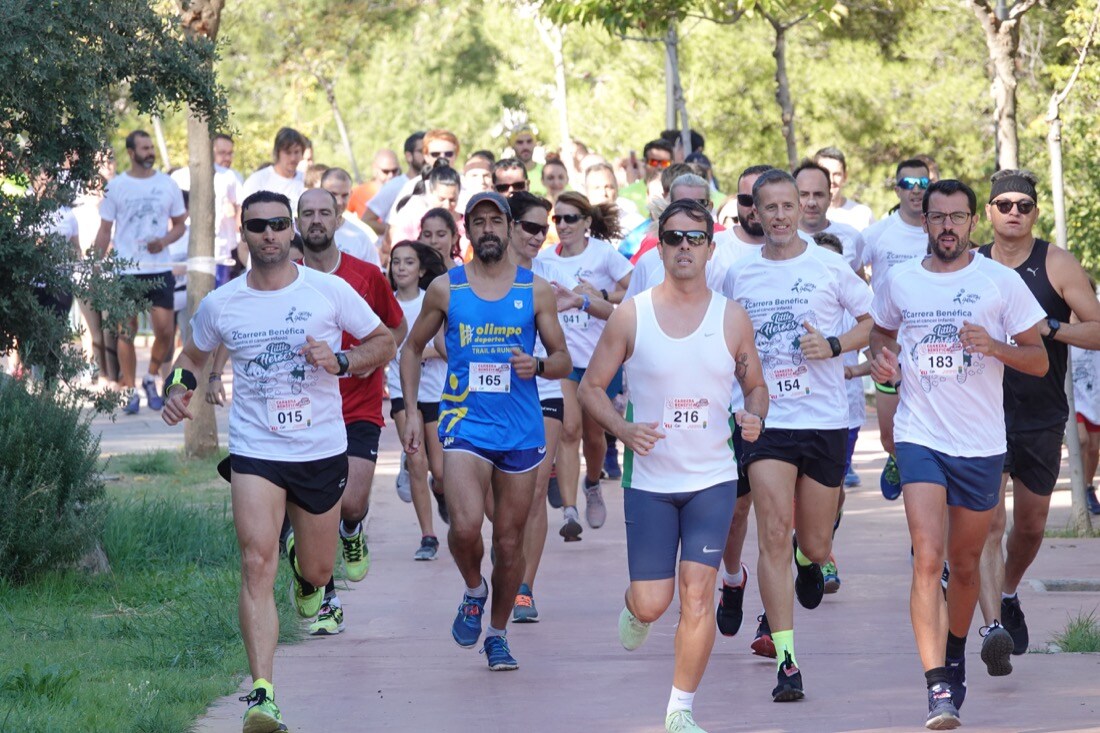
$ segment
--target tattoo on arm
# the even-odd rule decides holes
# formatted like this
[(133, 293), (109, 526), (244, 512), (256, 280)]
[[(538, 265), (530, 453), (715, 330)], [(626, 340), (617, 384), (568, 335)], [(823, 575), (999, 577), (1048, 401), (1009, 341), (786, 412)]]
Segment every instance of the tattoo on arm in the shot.
[(735, 358), (735, 375), (739, 382), (743, 382), (747, 374), (749, 355), (743, 351)]

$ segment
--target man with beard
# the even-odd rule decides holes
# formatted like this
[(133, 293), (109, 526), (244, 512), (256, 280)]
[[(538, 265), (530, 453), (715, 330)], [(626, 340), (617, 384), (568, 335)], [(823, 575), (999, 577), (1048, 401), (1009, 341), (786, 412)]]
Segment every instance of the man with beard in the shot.
[[(261, 190), (242, 202), (242, 233), (250, 251), (251, 271), (207, 295), (195, 313), (189, 337), (167, 383), (163, 418), (170, 426), (192, 416), (188, 408), (200, 373), (214, 349), (223, 343), (233, 359), (235, 393), (229, 423), (231, 501), (241, 560), (239, 620), (253, 684), (244, 721), (244, 731), (285, 731), (271, 683), (279, 622), (273, 591), (278, 567), (280, 526), (288, 512), (297, 538), (287, 547), (293, 575), (293, 601), (301, 617), (315, 616), (322, 604), (324, 583), (331, 577), (334, 560), (332, 540), (340, 520), (340, 504), (348, 472), (346, 432), (340, 414), (339, 376), (366, 374), (389, 362), (396, 350), (393, 338), (363, 299), (344, 280), (294, 264), (289, 257), (293, 229), (289, 200), (284, 195)], [(345, 331), (360, 341), (350, 350), (340, 351)]]
[[(771, 693), (776, 703), (803, 699), (802, 677), (794, 654), (793, 595), (807, 609), (817, 608), (825, 594), (822, 567), (830, 555), (833, 529), (845, 466), (848, 425), (847, 396), (841, 354), (866, 347), (870, 326), (870, 291), (841, 257), (800, 237), (797, 228), (801, 210), (797, 183), (789, 173), (777, 169), (764, 172), (753, 185), (754, 208), (762, 226), (765, 240), (761, 250), (732, 263), (721, 291), (746, 309), (756, 331), (756, 342), (769, 392), (768, 428), (755, 443), (744, 444), (742, 461), (752, 484), (759, 536), (759, 586), (778, 663), (778, 683)], [(798, 534), (794, 557), (797, 570), (792, 594), (792, 529)], [(845, 312), (857, 321), (853, 328), (843, 329)]]
[[(108, 182), (99, 211), (101, 222), (94, 246), (101, 257), (112, 243), (117, 257), (133, 262), (124, 272), (125, 278), (140, 281), (144, 287), (144, 299), (150, 304), (150, 319), (154, 333), (148, 371), (141, 381), (148, 407), (158, 411), (163, 405), (155, 381), (162, 364), (171, 360), (175, 330), (174, 311), (175, 280), (172, 274), (169, 246), (184, 236), (187, 214), (180, 188), (168, 175), (153, 169), (156, 157), (153, 141), (146, 132), (137, 130), (126, 137), (126, 150), (131, 162), (131, 168)], [(136, 386), (136, 354), (133, 339), (138, 326), (136, 316), (127, 324), (110, 324), (118, 333), (117, 346), (120, 374), (119, 384), (131, 392), (123, 412), (134, 415), (139, 411), (140, 399)]]
[[(911, 618), (928, 688), (927, 729), (944, 730), (956, 728), (966, 691), (964, 657), (966, 637), (978, 598), (980, 558), (999, 498), (1006, 446), (1002, 383), (1005, 366), (1036, 377), (1046, 373), (1049, 361), (1038, 330), (1046, 315), (1017, 273), (969, 249), (976, 210), (975, 192), (959, 181), (943, 180), (930, 185), (923, 196), (922, 217), (931, 256), (899, 264), (878, 284), (872, 306), (872, 377), (879, 383), (904, 384), (894, 430), (905, 507), (914, 553), (910, 606)], [(940, 585), (945, 549), (951, 572), (945, 595)]]
[[(473, 250), (472, 261), (435, 280), (426, 292), (421, 313), (412, 328), (399, 360), (403, 394), (418, 394), (423, 348), (445, 324), (448, 373), (440, 405), (439, 435), (444, 451), (444, 491), (450, 514), (448, 544), (467, 588), (450, 631), (461, 647), (474, 647), (480, 638), (484, 611), (490, 588), (481, 574), (484, 549), (481, 534), (487, 491), (492, 490), (494, 507), (491, 617), (483, 648), (491, 671), (518, 669), (504, 634), (524, 572), (523, 537), (535, 485), (536, 469), (545, 456), (543, 419), (534, 376), (561, 380), (573, 370), (557, 315), (555, 295), (549, 284), (504, 257), (513, 224), (507, 199), (495, 192), (481, 192), (470, 198), (465, 211), (466, 228)], [(420, 451), (419, 438), (422, 428), (417, 411), (409, 412), (403, 442), (408, 453)], [(533, 356), (536, 332), (547, 353), (545, 359)]]
[[(384, 422), (382, 411), (384, 370), (377, 369), (356, 378), (343, 379), (339, 382), (348, 447), (348, 480), (341, 504), (339, 538), (348, 580), (355, 582), (362, 580), (369, 570), (370, 557), (365, 538), (364, 523), (368, 510), (372, 482), (377, 460), (379, 439)], [(342, 251), (335, 244), (335, 234), (342, 220), (338, 216), (339, 205), (333, 194), (324, 189), (309, 189), (299, 198), (297, 223), (304, 245), (304, 264), (311, 269), (333, 274), (349, 283), (390, 330), (396, 343), (402, 343), (407, 330), (403, 312), (395, 298), (386, 278), (377, 267)], [(309, 627), (312, 635), (329, 635), (338, 633), (344, 629), (341, 601), (336, 594), (334, 581), (331, 577), (325, 587), (324, 600), (316, 621)], [(357, 340), (346, 331), (342, 337), (342, 349), (354, 348)]]

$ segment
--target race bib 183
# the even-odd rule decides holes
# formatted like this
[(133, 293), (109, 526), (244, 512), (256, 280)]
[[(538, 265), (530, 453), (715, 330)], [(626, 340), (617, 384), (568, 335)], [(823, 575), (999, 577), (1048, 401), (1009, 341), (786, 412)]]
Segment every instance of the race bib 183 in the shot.
[(922, 376), (956, 376), (963, 368), (963, 353), (961, 343), (956, 341), (953, 342), (944, 342), (922, 343), (917, 345), (918, 372)]

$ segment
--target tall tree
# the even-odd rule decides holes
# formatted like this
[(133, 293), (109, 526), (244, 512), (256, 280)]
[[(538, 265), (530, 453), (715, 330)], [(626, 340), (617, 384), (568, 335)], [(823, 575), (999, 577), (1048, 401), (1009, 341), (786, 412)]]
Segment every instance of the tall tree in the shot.
[(1017, 69), (1020, 40), (1020, 23), (1024, 15), (1036, 5), (1039, 0), (1016, 0), (1012, 2), (1004, 0), (968, 0), (983, 28), (987, 44), (992, 82), (991, 91), (995, 106), (995, 125), (996, 159), (998, 169), (1011, 169), (1019, 167), (1019, 148), (1017, 128)]

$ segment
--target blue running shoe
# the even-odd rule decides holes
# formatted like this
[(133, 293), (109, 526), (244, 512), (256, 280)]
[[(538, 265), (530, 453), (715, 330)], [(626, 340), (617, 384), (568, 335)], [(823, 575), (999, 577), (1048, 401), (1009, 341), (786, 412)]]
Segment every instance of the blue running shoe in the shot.
[(505, 671), (518, 669), (518, 662), (511, 656), (506, 637), (493, 635), (486, 638), (481, 652), (487, 656), (489, 669), (493, 671)]
[(145, 392), (148, 407), (152, 410), (157, 411), (161, 410), (164, 404), (163, 399), (157, 390), (155, 379), (150, 375), (146, 375), (142, 381), (142, 387)]
[(894, 456), (890, 455), (885, 463), (880, 480), (880, 488), (885, 499), (893, 501), (901, 495), (902, 489), (899, 469)]
[(613, 480), (621, 479), (622, 473), (618, 458), (618, 450), (617, 443), (609, 440), (605, 457), (603, 469), (603, 475), (607, 478)]
[(844, 478), (844, 487), (859, 487), (861, 484), (861, 479), (858, 473), (851, 469), (849, 469)]
[(140, 398), (138, 392), (135, 390), (131, 390), (127, 403), (123, 410), (124, 414), (134, 415), (138, 414), (140, 407)]
[(482, 619), (487, 598), (479, 598), (464, 594), (463, 600), (459, 607), (452, 626), (452, 635), (454, 639), (460, 646), (468, 648), (476, 645), (480, 637), (482, 629)]
[(1098, 500), (1096, 490), (1094, 486), (1089, 486), (1086, 493), (1087, 503), (1090, 512), (1094, 515), (1100, 515), (1100, 500)]

